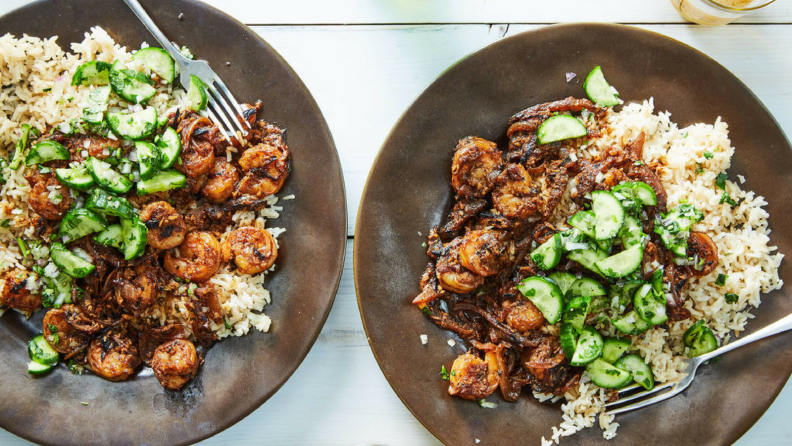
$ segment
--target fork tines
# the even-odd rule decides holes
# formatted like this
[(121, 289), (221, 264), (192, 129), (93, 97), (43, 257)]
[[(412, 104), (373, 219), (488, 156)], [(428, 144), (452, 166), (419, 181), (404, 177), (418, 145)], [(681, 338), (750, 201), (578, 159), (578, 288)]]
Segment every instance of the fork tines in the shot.
[[(619, 390), (619, 400), (605, 404), (607, 415), (615, 415), (651, 405), (669, 398), (677, 394), (676, 388), (677, 382), (669, 382), (655, 387), (649, 391), (634, 392), (644, 387), (637, 384), (632, 385), (623, 389)], [(632, 401), (636, 401), (628, 405), (622, 405)]]
[(207, 111), (210, 119), (217, 125), (225, 138), (230, 142), (229, 131), (235, 134), (238, 132), (244, 136), (248, 134), (247, 129), (251, 126), (243, 117), (241, 108), (231, 93), (219, 77), (215, 76), (212, 81), (212, 83), (207, 85), (208, 103)]

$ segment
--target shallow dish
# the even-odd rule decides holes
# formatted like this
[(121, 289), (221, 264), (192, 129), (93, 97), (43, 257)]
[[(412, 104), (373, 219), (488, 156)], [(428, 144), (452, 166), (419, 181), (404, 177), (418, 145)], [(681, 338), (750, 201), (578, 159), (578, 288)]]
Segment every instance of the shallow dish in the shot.
[[(456, 141), (471, 134), (505, 145), (508, 117), (531, 105), (585, 94), (577, 80), (599, 64), (627, 102), (654, 97), (655, 111), (669, 110), (680, 128), (698, 122), (714, 122), (720, 115), (730, 126), (730, 137), (736, 152), (729, 175), (744, 174), (751, 189), (767, 198), (773, 233), (770, 240), (783, 252), (792, 247), (792, 224), (784, 217), (792, 189), (790, 144), (770, 114), (744, 84), (716, 62), (692, 48), (661, 35), (626, 26), (597, 24), (575, 24), (552, 26), (506, 38), (465, 58), (430, 85), (401, 117), (384, 144), (371, 171), (359, 210), (354, 263), (359, 305), (372, 349), (387, 379), (409, 410), (445, 444), (471, 444), (477, 438), (484, 444), (539, 444), (561, 420), (560, 404), (543, 404), (526, 395), (514, 404), (505, 403), (499, 395), (490, 397), (499, 406), (493, 410), (447, 395), (448, 383), (439, 379), (440, 364), (448, 364), (463, 351), (458, 343), (453, 349), (445, 341), (452, 336), (429, 322), (409, 303), (420, 292), (417, 281), (426, 266), (426, 251), (421, 245), (431, 227), (441, 222), (452, 202), (452, 190), (449, 185), (451, 158)], [(573, 444), (731, 444), (751, 427), (770, 405), (792, 372), (792, 348), (782, 335), (725, 355), (718, 364), (704, 368), (690, 389), (668, 402), (615, 418), (621, 425), (617, 438), (608, 443), (597, 428), (585, 430), (563, 442)], [(792, 312), (789, 290), (768, 293), (747, 329), (749, 333)], [(792, 270), (785, 261), (779, 272), (784, 281), (792, 279)], [(567, 84), (565, 73), (576, 72), (578, 77)], [(421, 346), (420, 334), (428, 334), (428, 345)]]

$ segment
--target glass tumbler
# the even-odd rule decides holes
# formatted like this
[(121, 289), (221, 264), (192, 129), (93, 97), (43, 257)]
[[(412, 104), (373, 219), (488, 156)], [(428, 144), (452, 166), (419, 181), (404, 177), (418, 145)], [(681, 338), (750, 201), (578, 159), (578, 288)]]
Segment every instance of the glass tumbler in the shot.
[(774, 2), (776, 0), (671, 0), (672, 4), (685, 19), (698, 24), (711, 26), (727, 24), (736, 20), (753, 11), (764, 7)]

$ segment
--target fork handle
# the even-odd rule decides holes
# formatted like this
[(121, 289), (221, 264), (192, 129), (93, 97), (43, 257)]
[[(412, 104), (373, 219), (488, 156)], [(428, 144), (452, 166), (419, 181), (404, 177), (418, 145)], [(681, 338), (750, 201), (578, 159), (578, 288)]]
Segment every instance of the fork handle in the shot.
[(785, 331), (792, 330), (792, 314), (787, 316), (749, 335), (741, 337), (735, 341), (727, 344), (713, 351), (696, 358), (698, 360), (702, 362), (753, 342)]
[(185, 58), (178, 49), (169, 40), (156, 25), (137, 0), (123, 0), (130, 8), (167, 52), (177, 61), (183, 61)]

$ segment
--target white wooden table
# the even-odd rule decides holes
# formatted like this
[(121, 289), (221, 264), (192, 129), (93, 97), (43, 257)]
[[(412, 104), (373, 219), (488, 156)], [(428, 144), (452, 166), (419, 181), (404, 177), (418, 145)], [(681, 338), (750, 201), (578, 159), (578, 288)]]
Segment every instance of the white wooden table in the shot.
[[(505, 36), (559, 22), (594, 21), (627, 23), (667, 35), (705, 52), (743, 80), (766, 105), (788, 135), (792, 135), (792, 49), (792, 1), (781, 0), (762, 11), (725, 27), (707, 28), (685, 23), (667, 0), (575, 0), (538, 2), (515, 0), (209, 0), (212, 4), (252, 27), (290, 63), (314, 95), (334, 135), (345, 174), (349, 214), (347, 259), (335, 303), (318, 341), (296, 373), (270, 401), (236, 425), (200, 444), (208, 446), (233, 444), (254, 445), (353, 445), (371, 443), (383, 445), (435, 445), (440, 443), (406, 410), (379, 370), (364, 333), (357, 306), (352, 273), (352, 247), (356, 214), (366, 176), (379, 148), (397, 118), (435, 77), (461, 57)], [(792, 434), (792, 387), (789, 383), (766, 414), (737, 444), (741, 446), (789, 445)], [(17, 446), (31, 444), (0, 429), (0, 445)], [(1, 0), (0, 15), (26, 3), (30, 0)]]

